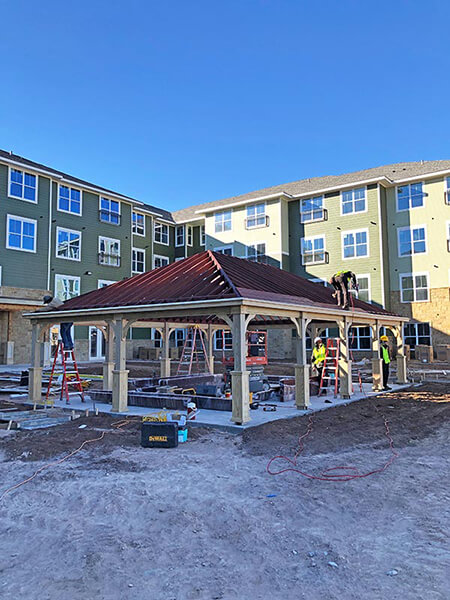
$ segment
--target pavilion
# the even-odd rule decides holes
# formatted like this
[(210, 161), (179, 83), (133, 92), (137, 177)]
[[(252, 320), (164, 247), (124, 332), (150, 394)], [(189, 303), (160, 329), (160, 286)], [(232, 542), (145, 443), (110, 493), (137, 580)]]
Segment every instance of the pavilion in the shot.
[(126, 412), (128, 404), (128, 371), (126, 367), (126, 338), (130, 327), (157, 328), (162, 336), (161, 378), (170, 376), (169, 337), (174, 328), (198, 326), (205, 331), (210, 367), (213, 373), (213, 337), (216, 330), (231, 330), (235, 368), (232, 372), (232, 421), (237, 424), (249, 422), (249, 373), (246, 369), (246, 330), (254, 328), (295, 328), (297, 344), (295, 373), (296, 387), (296, 407), (302, 410), (309, 407), (309, 366), (307, 362), (306, 345), (307, 329), (314, 338), (321, 330), (330, 327), (338, 327), (340, 342), (339, 373), (341, 398), (350, 398), (352, 391), (352, 364), (349, 345), (349, 328), (360, 326), (370, 327), (372, 331), (372, 374), (374, 391), (382, 388), (379, 346), (380, 327), (388, 328), (395, 338), (397, 349), (397, 383), (406, 383), (406, 361), (402, 336), (402, 323), (408, 319), (389, 312), (380, 307), (355, 299), (353, 309), (349, 311), (337, 307), (330, 288), (274, 267), (209, 251), (205, 252), (70, 299), (58, 310), (26, 314), (32, 323), (32, 341), (29, 400), (35, 402), (41, 401), (43, 341), (45, 332), (53, 325), (69, 321), (77, 325), (93, 325), (103, 330), (106, 342), (105, 362), (103, 368), (103, 389), (112, 391), (112, 409), (116, 412)]

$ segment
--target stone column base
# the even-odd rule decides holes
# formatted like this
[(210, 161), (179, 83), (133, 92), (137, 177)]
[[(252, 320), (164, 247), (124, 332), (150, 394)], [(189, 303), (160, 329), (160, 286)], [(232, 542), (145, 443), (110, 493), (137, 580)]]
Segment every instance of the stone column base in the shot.
[(310, 405), (310, 386), (309, 382), (310, 378), (310, 365), (295, 365), (295, 400), (297, 409), (302, 410), (307, 410)]
[(236, 424), (241, 425), (250, 421), (249, 410), (249, 371), (232, 371), (231, 374), (232, 396), (232, 416), (231, 420)]
[(383, 387), (382, 376), (382, 363), (381, 359), (372, 359), (372, 391), (381, 391)]
[(352, 361), (350, 360), (346, 361), (341, 359), (339, 361), (340, 388), (340, 397), (344, 399), (349, 399), (352, 394)]
[(29, 379), (28, 398), (30, 402), (36, 403), (40, 403), (42, 399), (42, 367), (31, 367), (29, 370)]
[(110, 362), (106, 361), (103, 364), (103, 385), (102, 389), (105, 390), (112, 390), (113, 388), (113, 378), (114, 362)]
[(161, 378), (170, 377), (171, 373), (171, 359), (169, 358), (161, 358), (160, 361), (160, 376)]
[(113, 382), (112, 391), (112, 412), (128, 412), (128, 376), (129, 370), (113, 370), (112, 373)]
[(405, 384), (408, 383), (407, 375), (407, 371), (406, 356), (402, 355), (397, 355), (397, 383), (401, 384)]

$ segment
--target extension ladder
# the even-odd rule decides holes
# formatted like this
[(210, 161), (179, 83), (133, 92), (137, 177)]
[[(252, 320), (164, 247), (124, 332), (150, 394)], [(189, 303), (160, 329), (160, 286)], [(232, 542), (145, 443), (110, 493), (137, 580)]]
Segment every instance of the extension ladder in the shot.
[(200, 372), (200, 360), (205, 362), (206, 371), (209, 371), (209, 361), (203, 337), (203, 331), (196, 325), (193, 327), (188, 329), (176, 375), (191, 375), (194, 364), (197, 368), (197, 372)]
[(339, 378), (338, 372), (339, 364), (340, 341), (339, 338), (328, 338), (327, 341), (325, 358), (323, 366), (322, 375), (320, 380), (318, 396), (320, 396), (325, 386), (324, 383), (333, 383), (334, 387), (334, 397), (337, 397)]
[[(78, 369), (74, 351), (74, 349), (69, 350), (65, 350), (61, 340), (60, 339), (55, 353), (47, 391), (45, 402), (47, 405), (51, 389), (52, 382), (55, 375), (55, 370), (59, 354), (61, 355), (61, 362), (63, 371), (61, 385), (60, 400), (63, 400), (63, 394), (65, 394), (67, 404), (69, 404), (69, 386), (75, 386), (79, 393), (80, 393), (82, 402), (84, 402), (84, 392)], [(70, 370), (68, 370), (68, 366), (72, 366)]]

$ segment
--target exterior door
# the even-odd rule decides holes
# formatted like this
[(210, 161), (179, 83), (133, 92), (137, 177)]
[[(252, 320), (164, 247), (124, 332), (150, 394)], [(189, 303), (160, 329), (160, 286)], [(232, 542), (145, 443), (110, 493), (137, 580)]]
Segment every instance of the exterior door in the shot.
[(91, 326), (89, 329), (89, 360), (100, 360), (104, 359), (105, 355), (105, 339), (102, 330)]

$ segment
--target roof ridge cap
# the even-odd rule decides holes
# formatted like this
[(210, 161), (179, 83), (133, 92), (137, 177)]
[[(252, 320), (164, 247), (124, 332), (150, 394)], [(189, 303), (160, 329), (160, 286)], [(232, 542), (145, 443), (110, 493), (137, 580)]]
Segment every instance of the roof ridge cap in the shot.
[(220, 273), (221, 275), (232, 290), (238, 297), (242, 297), (235, 285), (225, 271), (219, 262), (212, 250), (207, 250), (208, 256)]

